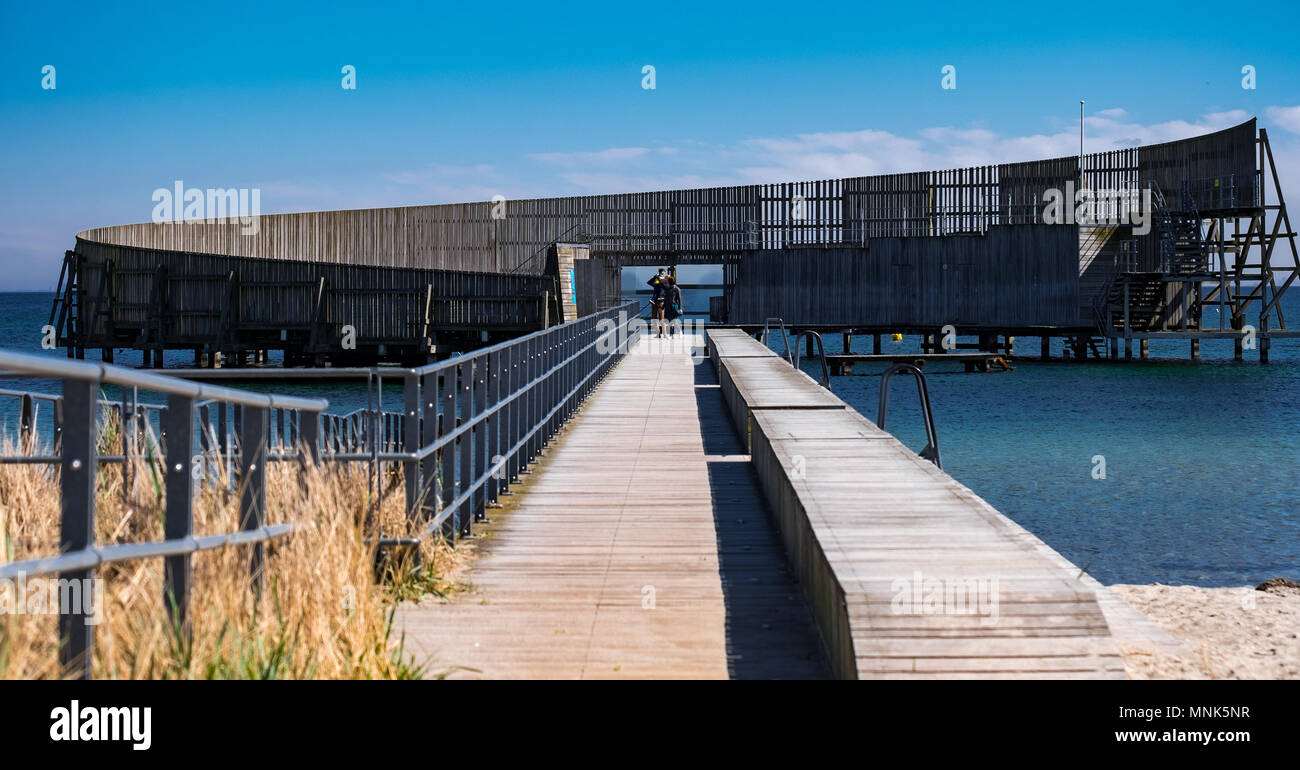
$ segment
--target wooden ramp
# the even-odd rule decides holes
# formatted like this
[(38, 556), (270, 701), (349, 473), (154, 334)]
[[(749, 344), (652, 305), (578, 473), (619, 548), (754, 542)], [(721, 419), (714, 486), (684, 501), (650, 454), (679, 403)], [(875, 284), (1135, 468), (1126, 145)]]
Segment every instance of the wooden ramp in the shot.
[(830, 676), (816, 626), (784, 556), (752, 468), (726, 414), (712, 366), (694, 360), (679, 341), (644, 340), (601, 384), (575, 419), (548, 450), (469, 575), (474, 590), (449, 602), (403, 607), (399, 620), (409, 646), (428, 658), (434, 672), (455, 667), (453, 677), (481, 678), (817, 678)]

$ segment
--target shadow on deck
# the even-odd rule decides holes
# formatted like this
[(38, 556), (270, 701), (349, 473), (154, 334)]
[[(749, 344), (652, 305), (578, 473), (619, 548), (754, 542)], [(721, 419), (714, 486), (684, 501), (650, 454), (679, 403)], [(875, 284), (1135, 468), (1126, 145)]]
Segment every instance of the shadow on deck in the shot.
[(726, 618), (726, 645), (729, 675), (734, 679), (822, 679), (831, 677), (820, 636), (799, 585), (788, 567), (783, 548), (770, 517), (756, 477), (725, 406), (713, 367), (706, 362), (695, 366), (695, 396), (707, 465)]

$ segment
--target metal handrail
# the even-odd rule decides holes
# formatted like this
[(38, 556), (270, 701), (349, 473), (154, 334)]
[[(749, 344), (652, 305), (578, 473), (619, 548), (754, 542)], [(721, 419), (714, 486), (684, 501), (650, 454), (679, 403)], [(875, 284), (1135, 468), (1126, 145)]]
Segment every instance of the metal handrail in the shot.
[(882, 430), (886, 429), (889, 398), (889, 384), (894, 375), (900, 373), (912, 374), (915, 379), (927, 437), (927, 444), (919, 454), (919, 456), (932, 462), (938, 467), (942, 469), (940, 454), (928, 390), (923, 372), (913, 364), (899, 363), (893, 365), (883, 373), (880, 388), (877, 425)]
[(328, 400), (264, 394), (211, 385), (95, 362), (58, 359), (30, 354), (0, 350), (0, 367), (5, 377), (17, 374), (27, 377), (40, 377), (133, 387), (150, 391), (199, 399), (207, 399), (254, 407), (295, 409), (319, 411), (328, 406)]
[[(328, 400), (263, 394), (201, 384), (100, 363), (59, 360), (0, 350), (0, 364), (9, 376), (62, 379), (61, 420), (54, 454), (5, 457), (5, 462), (60, 463), (61, 554), (0, 565), (0, 578), (57, 573), (62, 580), (88, 580), (101, 565), (142, 558), (164, 558), (163, 597), (176, 630), (188, 638), (193, 553), (242, 543), (252, 545), (250, 568), (252, 590), (259, 591), (263, 577), (264, 542), (293, 532), (294, 523), (266, 525), (266, 462), (291, 457), (272, 437), (270, 416), (278, 409), (279, 429), (283, 429), (285, 410), (294, 410), (301, 442), (318, 458), (320, 414), (328, 405)], [(97, 470), (101, 462), (130, 460), (130, 447), (124, 440), (124, 456), (99, 456), (99, 415), (104, 401), (97, 396), (101, 383), (168, 394), (166, 408), (159, 409), (165, 493), (163, 541), (104, 545), (95, 544)], [(239, 405), (240, 531), (199, 537), (193, 535), (194, 483), (203, 473), (194, 473), (203, 455), (195, 455), (195, 414), (200, 402), (218, 401), (223, 435), (226, 404)], [(78, 606), (66, 608), (59, 616), (60, 661), (69, 677), (90, 678), (95, 628), (89, 621), (96, 611), (88, 598)], [(122, 404), (124, 418), (129, 403), (133, 421), (141, 406), (134, 397)]]
[(789, 340), (786, 333), (786, 328), (783, 319), (778, 317), (773, 317), (764, 319), (764, 328), (761, 342), (765, 345), (768, 343), (768, 338), (770, 330), (770, 324), (774, 321), (778, 323), (785, 348), (784, 356), (792, 366), (796, 366), (795, 359), (789, 344)]
[(793, 364), (798, 369), (802, 357), (799, 354), (800, 342), (800, 338), (806, 335), (811, 339), (815, 339), (817, 343), (818, 353), (817, 357), (820, 362), (822, 371), (822, 377), (820, 381), (821, 386), (829, 390), (831, 389), (831, 380), (823, 341), (821, 335), (817, 331), (806, 330), (795, 336), (795, 347), (794, 351), (795, 357)]

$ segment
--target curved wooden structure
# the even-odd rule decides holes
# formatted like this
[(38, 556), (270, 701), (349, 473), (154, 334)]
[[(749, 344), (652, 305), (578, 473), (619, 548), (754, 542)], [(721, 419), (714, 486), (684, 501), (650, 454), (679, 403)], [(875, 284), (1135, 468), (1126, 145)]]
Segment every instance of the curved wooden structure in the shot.
[[(619, 268), (629, 265), (722, 264), (726, 289), (719, 320), (752, 325), (777, 315), (793, 326), (930, 333), (949, 323), (966, 333), (1107, 336), (1200, 331), (1201, 308), (1218, 301), (1225, 322), (1240, 330), (1251, 302), (1259, 303), (1262, 330), (1285, 328), (1276, 300), (1300, 271), (1250, 261), (1250, 254), (1269, 253), (1278, 238), (1293, 237), (1289, 223), (1269, 230), (1266, 211), (1286, 215), (1279, 196), (1266, 201), (1267, 181), (1280, 193), (1264, 133), (1253, 119), (1233, 128), (1180, 141), (1074, 157), (960, 169), (802, 182), (639, 193), (260, 216), (253, 234), (238, 220), (111, 226), (82, 232), (69, 255), (52, 319), (71, 354), (90, 347), (237, 353), (280, 347), (291, 361), (414, 359), (483, 342), (484, 335), (508, 335), (617, 303)], [(1156, 194), (1150, 234), (1126, 225), (1057, 224), (1044, 221), (1044, 196), (1051, 190), (1071, 192), (1080, 187)], [(341, 344), (344, 327), (354, 327), (359, 345), (348, 351)]]

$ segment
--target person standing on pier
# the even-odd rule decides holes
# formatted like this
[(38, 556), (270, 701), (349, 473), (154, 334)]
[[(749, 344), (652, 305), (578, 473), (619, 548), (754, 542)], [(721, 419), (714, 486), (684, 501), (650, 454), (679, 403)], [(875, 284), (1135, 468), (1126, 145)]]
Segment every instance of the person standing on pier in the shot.
[(681, 290), (672, 276), (667, 276), (663, 312), (667, 323), (669, 335), (674, 335), (675, 329), (680, 328), (680, 321), (682, 302)]
[(663, 337), (664, 310), (668, 284), (667, 281), (671, 279), (666, 273), (665, 268), (660, 268), (657, 274), (646, 283), (654, 289), (651, 300), (651, 312), (654, 326), (658, 337)]

